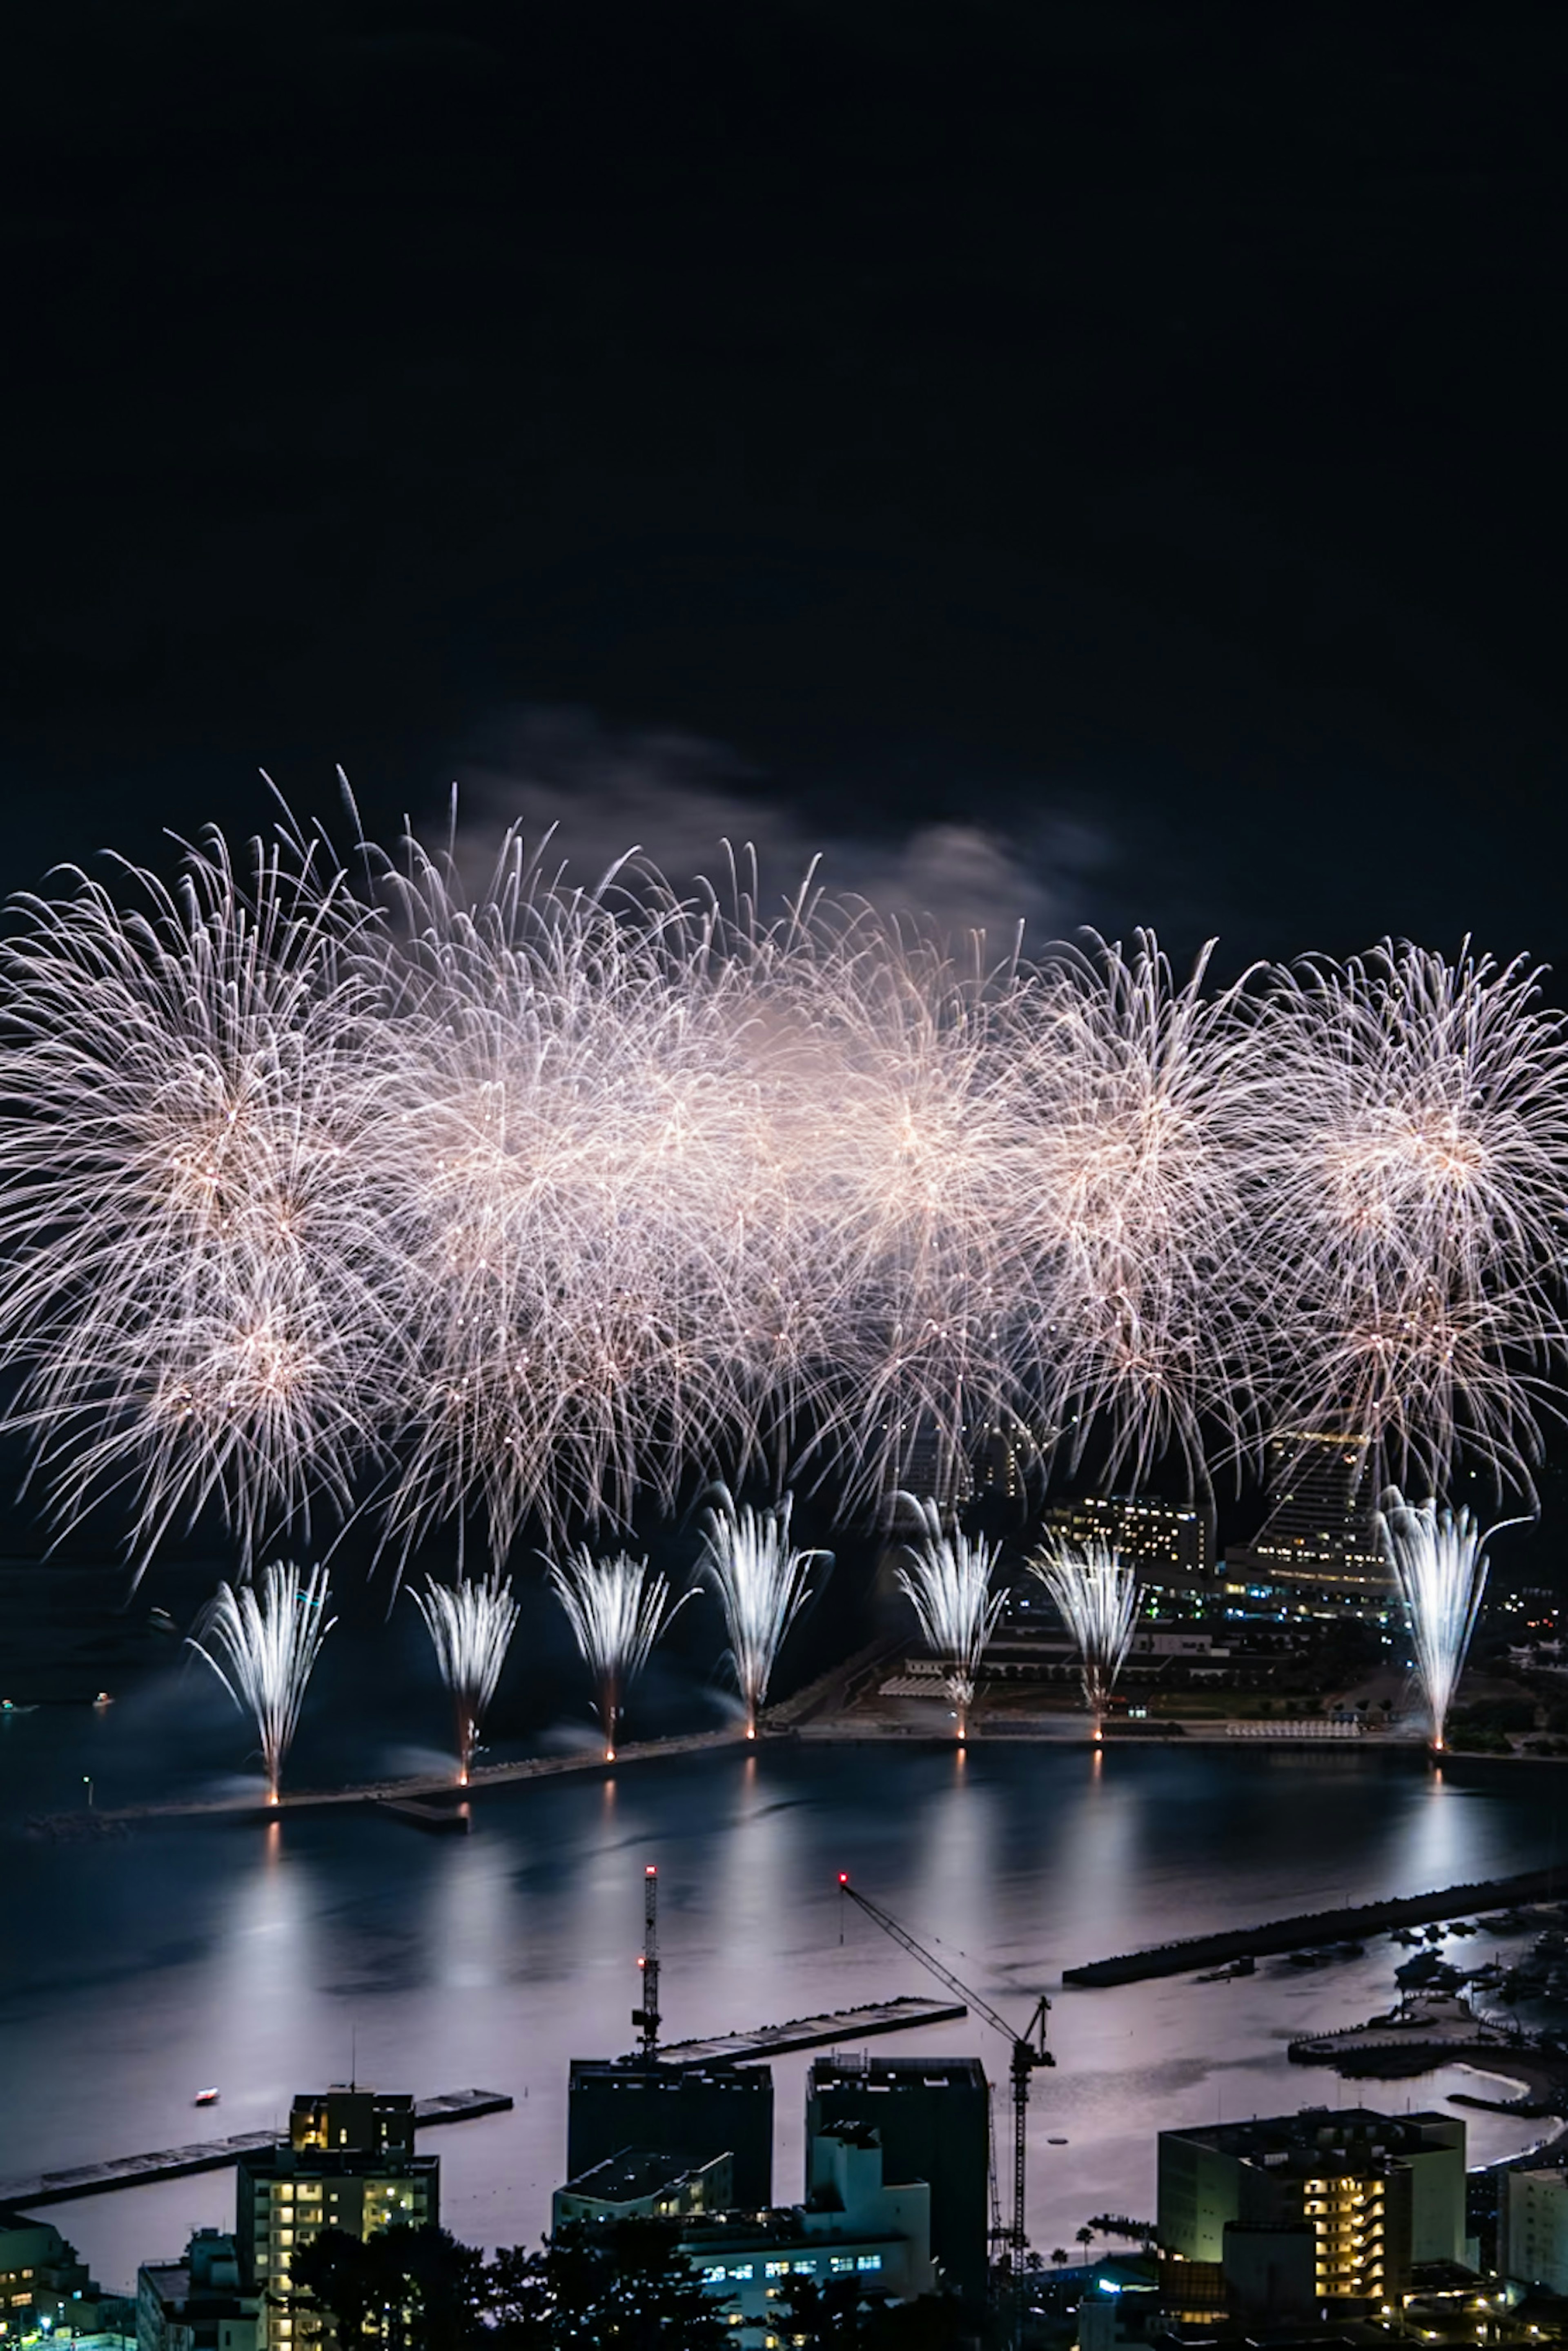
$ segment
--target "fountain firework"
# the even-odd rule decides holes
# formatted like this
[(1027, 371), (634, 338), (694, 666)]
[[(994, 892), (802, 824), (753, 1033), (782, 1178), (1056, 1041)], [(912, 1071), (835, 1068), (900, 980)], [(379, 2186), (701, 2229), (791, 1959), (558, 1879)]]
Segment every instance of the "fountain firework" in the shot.
[(189, 1644), (210, 1666), (242, 1712), (248, 1709), (256, 1722), (271, 1804), (278, 1802), (282, 1767), (297, 1727), (304, 1694), (324, 1639), (336, 1620), (326, 1616), (330, 1584), (326, 1569), (315, 1568), (302, 1580), (293, 1564), (278, 1561), (261, 1571), (259, 1592), (254, 1579), (235, 1586), (223, 1583)]
[(1487, 1539), (1468, 1510), (1440, 1510), (1435, 1499), (1419, 1505), (1408, 1503), (1396, 1489), (1386, 1495), (1378, 1520), (1380, 1538), (1407, 1610), (1418, 1677), (1431, 1714), (1434, 1750), (1444, 1750), (1448, 1712), (1459, 1680), (1485, 1591), (1489, 1563), (1481, 1547)]
[(1100, 1739), (1103, 1718), (1131, 1644), (1136, 1608), (1135, 1571), (1112, 1545), (1092, 1541), (1079, 1545), (1060, 1538), (1049, 1543), (1030, 1564), (1030, 1572), (1046, 1586), (1077, 1648), (1085, 1703), (1094, 1719), (1094, 1738)]
[(519, 1611), (509, 1582), (497, 1570), (483, 1580), (462, 1580), (451, 1586), (427, 1575), (425, 1591), (413, 1594), (429, 1633), (441, 1674), (451, 1694), (455, 1711), (459, 1784), (467, 1784), (485, 1716), (496, 1691)]
[(965, 1743), (980, 1661), (999, 1614), (1005, 1594), (990, 1591), (996, 1551), (985, 1539), (971, 1539), (956, 1529), (944, 1527), (938, 1503), (901, 1493), (897, 1501), (915, 1511), (925, 1528), (920, 1541), (905, 1547), (909, 1564), (897, 1569), (896, 1581), (914, 1608), (928, 1647), (946, 1667), (945, 1687), (957, 1719), (957, 1741)]
[(823, 1550), (796, 1550), (789, 1542), (793, 1498), (787, 1493), (776, 1507), (761, 1510), (737, 1504), (727, 1489), (718, 1488), (715, 1503), (704, 1513), (702, 1569), (718, 1594), (729, 1637), (729, 1660), (745, 1708), (747, 1738), (754, 1739), (781, 1643), (807, 1594), (806, 1575), (812, 1562), (832, 1558)]
[(656, 1639), (690, 1594), (672, 1604), (666, 1578), (650, 1574), (648, 1562), (623, 1552), (600, 1560), (583, 1544), (550, 1566), (549, 1582), (567, 1615), (581, 1655), (596, 1679), (600, 1719), (606, 1740), (605, 1761), (614, 1761), (618, 1726), (629, 1686), (643, 1670)]

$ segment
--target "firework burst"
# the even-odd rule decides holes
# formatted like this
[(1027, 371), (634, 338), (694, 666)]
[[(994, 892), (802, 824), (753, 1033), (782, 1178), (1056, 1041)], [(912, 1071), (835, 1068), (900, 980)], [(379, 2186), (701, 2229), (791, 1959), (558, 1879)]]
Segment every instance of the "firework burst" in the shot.
[(926, 1645), (946, 1667), (946, 1688), (956, 1717), (958, 1741), (965, 1742), (982, 1657), (1006, 1596), (990, 1589), (997, 1552), (985, 1539), (971, 1539), (956, 1529), (945, 1527), (937, 1502), (904, 1494), (897, 1499), (919, 1517), (924, 1531), (919, 1541), (905, 1547), (908, 1563), (898, 1568), (895, 1580), (914, 1608)]
[(666, 1578), (650, 1573), (647, 1560), (623, 1552), (600, 1560), (583, 1544), (551, 1564), (549, 1580), (566, 1614), (581, 1655), (597, 1684), (599, 1714), (606, 1742), (606, 1761), (613, 1761), (618, 1729), (627, 1691), (646, 1663), (655, 1641), (689, 1594), (672, 1604)]
[(240, 1711), (250, 1711), (256, 1724), (271, 1804), (278, 1802), (282, 1767), (298, 1725), (304, 1695), (324, 1639), (336, 1620), (326, 1616), (330, 1584), (326, 1570), (316, 1568), (303, 1578), (292, 1564), (277, 1561), (260, 1572), (259, 1591), (255, 1578), (235, 1586), (223, 1583), (189, 1644), (216, 1674)]
[(776, 1507), (764, 1510), (738, 1504), (722, 1487), (704, 1516), (702, 1569), (718, 1596), (729, 1638), (729, 1661), (745, 1709), (747, 1738), (753, 1739), (784, 1636), (807, 1596), (806, 1576), (813, 1562), (832, 1558), (822, 1550), (797, 1550), (789, 1543), (793, 1497), (787, 1494)]
[(454, 1707), (459, 1783), (466, 1785), (486, 1712), (496, 1691), (519, 1611), (509, 1582), (497, 1570), (482, 1580), (463, 1580), (450, 1586), (428, 1575), (424, 1592), (413, 1594), (427, 1628), (443, 1679), (451, 1693)]
[(1061, 1614), (1078, 1652), (1085, 1704), (1094, 1719), (1096, 1739), (1131, 1644), (1136, 1610), (1136, 1582), (1134, 1569), (1113, 1546), (1096, 1542), (1075, 1544), (1058, 1539), (1030, 1562), (1030, 1571), (1045, 1586)]
[(1431, 1715), (1434, 1749), (1444, 1748), (1447, 1716), (1461, 1675), (1485, 1591), (1489, 1565), (1482, 1546), (1487, 1539), (1468, 1510), (1440, 1510), (1435, 1499), (1419, 1505), (1407, 1503), (1396, 1490), (1389, 1491), (1378, 1520), (1381, 1540), (1407, 1610), (1418, 1678)]

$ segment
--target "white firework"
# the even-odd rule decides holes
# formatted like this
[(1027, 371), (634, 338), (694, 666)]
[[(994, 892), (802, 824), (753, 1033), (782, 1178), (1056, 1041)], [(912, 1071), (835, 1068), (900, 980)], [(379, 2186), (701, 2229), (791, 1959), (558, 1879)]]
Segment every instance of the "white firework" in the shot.
[(986, 1539), (973, 1539), (945, 1523), (936, 1501), (901, 1494), (898, 1502), (919, 1516), (924, 1531), (919, 1541), (905, 1546), (908, 1562), (896, 1570), (896, 1582), (913, 1606), (927, 1646), (946, 1669), (945, 1686), (957, 1719), (957, 1740), (965, 1742), (981, 1662), (1006, 1595), (991, 1589), (997, 1551)]
[(1030, 1572), (1044, 1584), (1061, 1614), (1078, 1652), (1084, 1700), (1099, 1729), (1131, 1646), (1136, 1613), (1136, 1579), (1134, 1570), (1113, 1546), (1100, 1542), (1072, 1543), (1060, 1537), (1048, 1542), (1030, 1563)]
[(1481, 1547), (1488, 1539), (1468, 1510), (1440, 1510), (1435, 1499), (1413, 1505), (1391, 1489), (1377, 1520), (1381, 1541), (1406, 1606), (1420, 1684), (1431, 1715), (1434, 1749), (1444, 1749), (1448, 1713), (1459, 1681), (1485, 1593), (1489, 1563)]
[(718, 1596), (729, 1638), (729, 1661), (745, 1709), (747, 1738), (754, 1739), (782, 1642), (808, 1593), (807, 1576), (812, 1562), (832, 1557), (822, 1550), (795, 1550), (789, 1541), (793, 1497), (787, 1495), (770, 1510), (737, 1504), (727, 1489), (717, 1489), (716, 1500), (703, 1514), (701, 1568)]
[(189, 1643), (221, 1680), (238, 1708), (251, 1713), (256, 1724), (271, 1804), (278, 1802), (282, 1767), (296, 1731), (305, 1692), (323, 1642), (336, 1620), (326, 1616), (330, 1583), (326, 1569), (315, 1568), (303, 1577), (292, 1563), (277, 1561), (235, 1587), (223, 1582)]
[(597, 1559), (587, 1545), (580, 1545), (550, 1565), (549, 1582), (566, 1614), (581, 1656), (595, 1678), (599, 1715), (606, 1743), (606, 1761), (613, 1761), (619, 1725), (630, 1685), (642, 1673), (656, 1640), (689, 1594), (671, 1604), (670, 1587), (664, 1575), (651, 1574), (647, 1560), (623, 1552)]
[(1367, 1436), (1379, 1475), (1446, 1482), (1459, 1449), (1531, 1499), (1542, 1408), (1556, 1414), (1563, 1353), (1561, 1202), (1568, 1186), (1568, 1023), (1539, 1001), (1538, 977), (1522, 959), (1502, 967), (1465, 951), (1457, 961), (1391, 941), (1342, 966), (1312, 960), (1273, 992), (1262, 1027), (1275, 1081), (1259, 1155), (1260, 1249), (1292, 1379), (1283, 1417), (1345, 1426)]
[(495, 1570), (484, 1579), (464, 1579), (450, 1586), (428, 1575), (424, 1592), (413, 1594), (427, 1628), (442, 1676), (454, 1704), (459, 1783), (467, 1784), (485, 1716), (495, 1695), (519, 1612), (509, 1580)]

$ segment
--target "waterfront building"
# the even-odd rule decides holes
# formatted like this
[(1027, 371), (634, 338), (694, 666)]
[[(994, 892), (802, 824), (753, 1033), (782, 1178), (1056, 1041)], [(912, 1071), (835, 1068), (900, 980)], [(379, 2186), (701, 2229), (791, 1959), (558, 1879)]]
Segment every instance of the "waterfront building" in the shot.
[(1500, 2174), (1501, 2196), (1499, 2221), (1499, 2269), (1505, 2278), (1523, 2284), (1542, 2286), (1556, 2294), (1568, 2294), (1568, 2177), (1562, 2168), (1544, 2167), (1527, 2169), (1504, 2168)]
[(831, 2135), (845, 2128), (875, 2129), (886, 2173), (894, 2179), (928, 2184), (930, 2251), (946, 2286), (972, 2301), (984, 2298), (988, 2262), (988, 2184), (990, 2145), (990, 2092), (982, 2063), (975, 2058), (833, 2056), (813, 2062), (808, 2078), (806, 2117), (806, 2190), (809, 2199), (822, 2188), (838, 2159)]
[(565, 2187), (555, 2191), (552, 2202), (552, 2231), (579, 2221), (613, 2222), (634, 2218), (671, 2219), (728, 2211), (734, 2204), (733, 2167), (729, 2155), (722, 2155), (699, 2167), (675, 2171), (665, 2158), (646, 2150), (628, 2149), (569, 2180)]
[(1366, 1475), (1371, 1443), (1365, 1436), (1326, 1428), (1300, 1427), (1279, 1431), (1267, 1447), (1268, 1506), (1264, 1523), (1249, 1544), (1225, 1551), (1227, 1604), (1242, 1609), (1260, 1602), (1274, 1614), (1304, 1616), (1352, 1614), (1381, 1623), (1396, 1604), (1396, 1585), (1375, 1529), (1375, 1502)]
[(1281, 2230), (1304, 2221), (1313, 2239), (1313, 2297), (1318, 2303), (1388, 2297), (1403, 2289), (1415, 2263), (1463, 2261), (1465, 2251), (1465, 2127), (1462, 2120), (1431, 2112), (1391, 2117), (1368, 2109), (1309, 2108), (1293, 2116), (1161, 2133), (1158, 2138), (1158, 2238), (1166, 2252), (1198, 2262), (1226, 2262), (1228, 2229)]
[(656, 2156), (675, 2174), (700, 2169), (723, 2155), (731, 2160), (734, 2202), (754, 2211), (771, 2203), (774, 2082), (767, 2066), (709, 2064), (684, 2067), (636, 2061), (571, 2060), (569, 2079), (568, 2175), (570, 2181), (631, 2148)]
[(138, 2273), (136, 2301), (136, 2351), (258, 2351), (259, 2296), (245, 2292), (235, 2236), (210, 2227), (193, 2233), (183, 2262), (142, 2264)]
[(235, 2232), (241, 2275), (248, 2290), (261, 2297), (256, 2351), (294, 2351), (319, 2335), (324, 2321), (288, 2304), (293, 2255), (326, 2227), (365, 2238), (392, 2224), (434, 2225), (439, 2221), (439, 2158), (415, 2154), (413, 2098), (337, 2086), (323, 2094), (295, 2098), (287, 2140), (264, 2152), (245, 2155), (238, 2166)]
[(931, 2190), (923, 2180), (895, 2185), (883, 2180), (883, 2154), (874, 2131), (848, 2126), (821, 2134), (810, 2158), (816, 2182), (804, 2204), (784, 2210), (722, 2215), (682, 2230), (679, 2246), (733, 2327), (741, 2351), (760, 2351), (780, 2340), (776, 2310), (797, 2279), (823, 2283), (852, 2277), (862, 2294), (903, 2301), (933, 2292), (936, 2282), (930, 2244)]
[(1213, 1587), (1203, 1514), (1193, 1506), (1175, 1506), (1146, 1497), (1093, 1495), (1059, 1499), (1045, 1510), (1041, 1523), (1048, 1531), (1075, 1544), (1102, 1543), (1114, 1548), (1135, 1570), (1139, 1585), (1157, 1591), (1206, 1592)]
[(39, 2334), (68, 2339), (98, 2332), (100, 2323), (100, 2291), (72, 2247), (54, 2225), (17, 2213), (0, 2211), (0, 2340), (14, 2342)]

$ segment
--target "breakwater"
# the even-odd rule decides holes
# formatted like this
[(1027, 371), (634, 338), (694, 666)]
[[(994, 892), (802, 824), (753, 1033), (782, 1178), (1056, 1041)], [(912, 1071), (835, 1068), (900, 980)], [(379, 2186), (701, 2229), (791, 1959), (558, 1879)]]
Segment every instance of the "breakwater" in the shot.
[[(0, 2180), (0, 2207), (26, 2210), (78, 2198), (223, 2168), (278, 2143), (277, 2131), (239, 2133), (222, 2139), (192, 2142), (183, 2147), (100, 2161), (71, 2168)], [(445, 2093), (415, 2103), (414, 2116), (417, 2128), (465, 2120), (512, 2110), (511, 2095), (481, 2088)]]
[(1298, 1915), (1261, 1924), (1187, 1938), (1067, 1969), (1061, 1980), (1066, 1987), (1111, 1987), (1208, 1968), (1241, 1958), (1281, 1955), (1315, 1945), (1359, 1939), (1400, 1927), (1431, 1924), (1479, 1909), (1504, 1907), (1551, 1898), (1568, 1882), (1563, 1870), (1549, 1868), (1406, 1896)]

